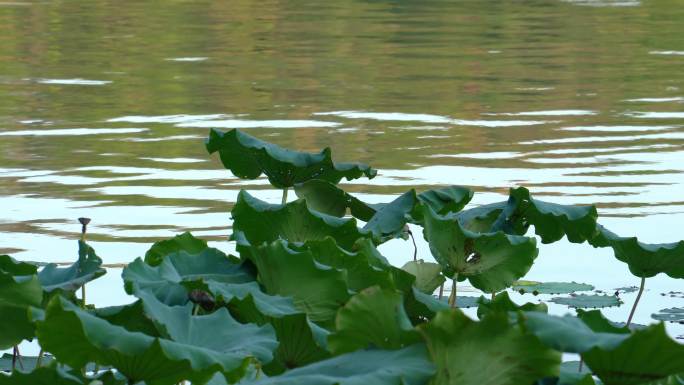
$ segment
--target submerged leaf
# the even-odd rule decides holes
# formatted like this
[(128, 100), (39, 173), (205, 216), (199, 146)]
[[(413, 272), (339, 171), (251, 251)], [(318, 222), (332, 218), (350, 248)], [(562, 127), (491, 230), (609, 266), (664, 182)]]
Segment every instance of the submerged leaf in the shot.
[(434, 375), (434, 366), (429, 360), (425, 345), (421, 343), (398, 350), (363, 350), (345, 354), (289, 371), (281, 375), (254, 381), (245, 382), (245, 385), (405, 385), (423, 385)]
[(420, 326), (419, 329), (426, 340), (433, 360), (437, 366), (437, 374), (432, 383), (436, 385), (448, 384), (452, 385), (511, 385), (530, 384), (540, 378), (553, 376), (559, 374), (560, 354), (542, 345), (536, 337), (526, 334), (516, 325), (510, 325), (506, 313), (492, 313), (479, 322), (475, 322), (464, 315), (461, 311), (450, 309), (439, 313), (429, 322)]
[[(305, 242), (311, 240), (321, 240), (328, 236), (334, 238), (339, 245), (349, 250), (359, 238), (370, 238), (371, 234), (360, 230), (356, 225), (356, 219), (343, 219), (309, 210), (305, 200), (299, 200), (283, 205), (274, 205), (262, 201), (241, 190), (238, 196), (237, 201), (231, 212), (234, 221), (233, 226), (234, 232), (244, 238), (249, 244), (257, 246), (265, 242), (270, 242), (280, 239), (285, 239), (291, 242)], [(238, 241), (244, 245), (244, 241)]]
[(328, 345), (333, 354), (339, 354), (367, 348), (392, 349), (399, 349), (420, 341), (420, 336), (414, 329), (404, 309), (402, 295), (394, 290), (384, 289), (376, 286), (367, 289), (355, 295), (338, 311), (335, 323), (336, 331), (328, 336)]
[(263, 173), (268, 177), (270, 183), (277, 188), (287, 188), (312, 179), (320, 179), (336, 184), (343, 178), (350, 180), (365, 176), (372, 179), (378, 172), (367, 165), (359, 163), (336, 163), (332, 160), (330, 148), (326, 148), (319, 153), (309, 153), (290, 150), (258, 139), (236, 129), (224, 133), (216, 129), (212, 129), (206, 142), (206, 147), (210, 154), (218, 151), (224, 167), (240, 178), (245, 179), (255, 179)]
[(70, 266), (65, 268), (60, 268), (55, 264), (48, 264), (38, 273), (38, 277), (43, 288), (47, 293), (57, 290), (62, 290), (68, 292), (73, 292), (88, 282), (93, 280), (105, 274), (106, 270), (101, 267), (102, 261), (96, 254), (93, 248), (88, 245), (83, 241), (79, 241), (78, 260)]
[(559, 304), (568, 306), (574, 308), (603, 308), (608, 307), (619, 306), (623, 303), (617, 296), (603, 295), (577, 295), (569, 297), (554, 297), (549, 301)]
[(473, 286), (485, 292), (501, 291), (528, 272), (538, 252), (535, 239), (521, 236), (508, 235), (502, 232), (479, 234), (463, 229), (459, 222), (437, 214), (425, 205), (422, 209), (424, 220), (424, 236), (429, 243), (432, 254), (442, 267), (446, 274), (458, 274), (459, 279), (468, 278)]

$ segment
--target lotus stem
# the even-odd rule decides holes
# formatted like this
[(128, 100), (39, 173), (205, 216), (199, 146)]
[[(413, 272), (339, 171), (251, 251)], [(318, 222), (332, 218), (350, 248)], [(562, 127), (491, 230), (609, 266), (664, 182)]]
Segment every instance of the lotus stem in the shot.
[(452, 281), (453, 281), (451, 293), (448, 301), (449, 305), (453, 308), (456, 308), (457, 292), (457, 283), (458, 273), (456, 273), (453, 278)]
[(639, 302), (643, 292), (645, 284), (645, 277), (641, 277), (640, 287), (636, 298), (633, 306), (628, 317), (626, 325), (628, 328), (631, 323), (637, 306)]
[(195, 304), (194, 306), (192, 315), (194, 316), (198, 315), (200, 306), (199, 304)]
[(82, 305), (84, 309), (86, 306), (86, 287), (85, 283), (81, 286), (81, 289)]
[(288, 187), (285, 187), (283, 190), (283, 192), (281, 204), (284, 205), (287, 203), (288, 189)]
[(417, 246), (413, 235), (410, 229), (407, 231), (412, 241), (414, 248), (413, 260), (414, 262), (417, 261)]
[(441, 300), (443, 296), (444, 282), (443, 282), (440, 286), (438, 299)]
[(580, 357), (579, 365), (578, 368), (579, 368), (578, 371), (579, 372), (581, 373), (583, 369), (583, 358)]
[(491, 297), (491, 301), (494, 301), (496, 294), (496, 292), (492, 292)]
[(35, 370), (36, 369), (40, 367), (41, 367), (42, 360), (44, 355), (44, 351), (42, 347), (37, 358)]
[(13, 347), (12, 367), (12, 371), (16, 370), (16, 365), (17, 361), (19, 363), (19, 367), (23, 370), (24, 368), (23, 363), (19, 349), (18, 345), (17, 345)]

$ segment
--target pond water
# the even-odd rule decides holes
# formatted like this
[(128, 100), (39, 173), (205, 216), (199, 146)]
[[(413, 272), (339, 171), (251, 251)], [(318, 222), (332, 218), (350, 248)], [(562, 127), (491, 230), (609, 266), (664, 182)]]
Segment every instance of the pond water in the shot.
[[(684, 239), (684, 8), (678, 0), (630, 1), (593, 0), (471, 1), (390, 1), (304, 2), (235, 0), (228, 2), (113, 2), (0, 2), (0, 251), (19, 259), (48, 262), (74, 260), (80, 215), (93, 218), (88, 237), (106, 263), (125, 263), (143, 254), (151, 242), (187, 230), (212, 241), (212, 245), (231, 251), (229, 211), (239, 189), (246, 188), (259, 197), (276, 203), (281, 195), (262, 180), (238, 181), (204, 150), (203, 141), (210, 127), (241, 130), (283, 146), (312, 151), (331, 145), (336, 160), (364, 161), (381, 170), (378, 178), (342, 184), (370, 201), (387, 201), (410, 188), (424, 189), (448, 184), (467, 185), (476, 191), (473, 205), (504, 199), (510, 186), (528, 186), (537, 198), (564, 203), (597, 204), (604, 224), (620, 235), (637, 235), (647, 242), (669, 242)], [(547, 281), (580, 280), (607, 291), (639, 283), (609, 251), (564, 242), (541, 249), (540, 257), (526, 278)], [(684, 299), (661, 294), (684, 289), (683, 283), (660, 276), (648, 280), (645, 299), (635, 318), (637, 322), (650, 323), (650, 314), (665, 307), (684, 307)], [(90, 299), (100, 306), (128, 301), (120, 286), (119, 270), (111, 269), (110, 274), (92, 284)], [(412, 247), (395, 240), (381, 249), (391, 261), (399, 265), (412, 257)], [(614, 320), (623, 320), (636, 294), (623, 294), (624, 306), (605, 310)], [(426, 244), (419, 241), (419, 257), (431, 260)], [(684, 335), (682, 325), (669, 324), (672, 335)], [(528, 295), (517, 299), (538, 300)]]

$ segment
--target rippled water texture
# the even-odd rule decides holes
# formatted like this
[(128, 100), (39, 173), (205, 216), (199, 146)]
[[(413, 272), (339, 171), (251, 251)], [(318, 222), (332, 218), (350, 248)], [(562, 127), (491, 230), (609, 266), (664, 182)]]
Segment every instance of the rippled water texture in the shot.
[[(237, 128), (281, 145), (310, 151), (332, 145), (336, 159), (364, 161), (382, 170), (376, 180), (344, 184), (345, 188), (373, 201), (385, 201), (407, 189), (452, 184), (471, 186), (477, 192), (474, 204), (503, 199), (509, 186), (524, 185), (542, 199), (577, 204), (597, 203), (604, 222), (616, 232), (654, 242), (684, 239), (684, 8), (679, 0), (629, 1), (374, 1), (308, 2), (235, 0), (228, 2), (69, 1), (0, 3), (0, 250), (26, 260), (55, 261), (73, 260), (79, 216), (91, 217), (90, 238), (106, 262), (126, 262), (143, 253), (151, 241), (188, 229), (228, 250), (229, 211), (240, 188), (248, 188), (259, 197), (276, 202), (280, 195), (263, 180), (237, 181), (206, 153), (202, 142), (210, 127)], [(529, 279), (584, 280), (606, 289), (639, 283), (608, 251), (563, 244), (544, 249)], [(390, 260), (400, 264), (412, 256), (406, 245), (398, 241), (383, 247)], [(682, 284), (660, 277), (650, 287), (652, 297)], [(423, 243), (420, 255), (429, 260), (429, 252)], [(645, 304), (641, 319), (648, 322), (649, 310)], [(105, 303), (114, 301), (104, 293), (97, 299)]]

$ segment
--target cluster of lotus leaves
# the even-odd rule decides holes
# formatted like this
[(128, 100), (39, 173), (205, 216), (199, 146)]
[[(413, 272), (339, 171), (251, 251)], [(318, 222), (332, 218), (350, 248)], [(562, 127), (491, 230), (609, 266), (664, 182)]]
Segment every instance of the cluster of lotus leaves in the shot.
[[(663, 322), (632, 328), (607, 320), (599, 310), (581, 310), (587, 302), (600, 307), (613, 305), (614, 296), (595, 296), (574, 293), (594, 289), (586, 285), (521, 281), (538, 256), (537, 242), (550, 243), (565, 238), (571, 242), (611, 248), (636, 276), (644, 279), (660, 273), (676, 278), (684, 277), (684, 242), (654, 245), (615, 235), (597, 223), (597, 210), (592, 206), (569, 206), (535, 200), (526, 188), (512, 188), (506, 201), (466, 209), (473, 192), (457, 185), (418, 192), (411, 190), (384, 204), (367, 204), (335, 185), (341, 180), (375, 176), (376, 171), (363, 164), (333, 162), (330, 149), (314, 154), (287, 150), (236, 130), (224, 133), (213, 129), (206, 144), (210, 153), (219, 152), (223, 165), (238, 177), (252, 179), (264, 174), (276, 188), (293, 188), (299, 198), (287, 204), (270, 204), (242, 190), (231, 212), (233, 222), (231, 239), (236, 242), (238, 255), (228, 255), (188, 233), (155, 243), (142, 258), (137, 258), (122, 270), (123, 286), (136, 301), (124, 305), (100, 308), (85, 304), (75, 293), (84, 285), (105, 273), (101, 260), (87, 243), (79, 241), (77, 261), (69, 267), (38, 266), (0, 255), (0, 349), (8, 349), (26, 340), (38, 340), (43, 357), (21, 357), (20, 368), (12, 354), (0, 357), (0, 384), (132, 384), (169, 385), (191, 380), (192, 384), (402, 385), (489, 385), (604, 384), (608, 385), (681, 384), (684, 380), (684, 347), (666, 335)], [(435, 262), (414, 260), (401, 268), (391, 265), (376, 247), (391, 239), (406, 238), (411, 225), (421, 228)], [(570, 294), (552, 299), (578, 308), (576, 317), (548, 315), (545, 303), (516, 304), (508, 297), (508, 288), (536, 294)], [(456, 296), (454, 308), (434, 294), (447, 280), (464, 281), (488, 294), (484, 297)], [(664, 320), (680, 320), (681, 309), (666, 309), (653, 317)], [(565, 352), (580, 355), (582, 366), (560, 360)], [(477, 318), (468, 317), (459, 307), (476, 307)]]

